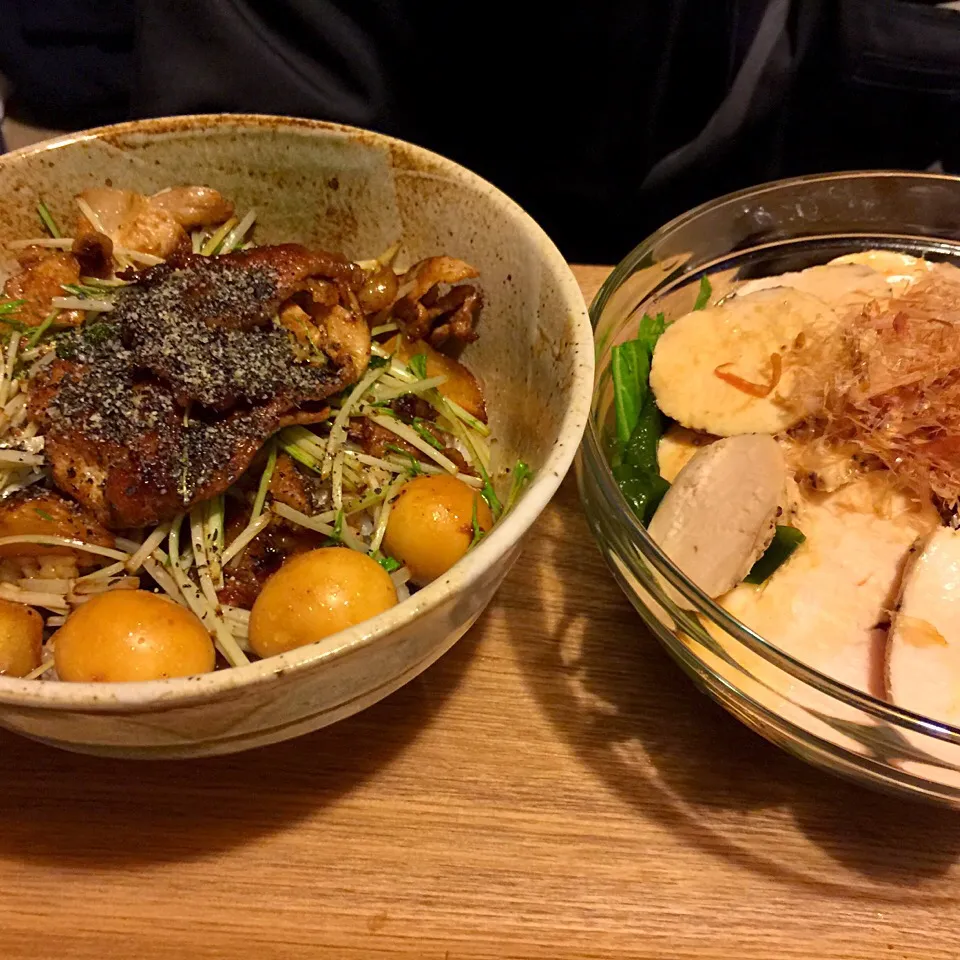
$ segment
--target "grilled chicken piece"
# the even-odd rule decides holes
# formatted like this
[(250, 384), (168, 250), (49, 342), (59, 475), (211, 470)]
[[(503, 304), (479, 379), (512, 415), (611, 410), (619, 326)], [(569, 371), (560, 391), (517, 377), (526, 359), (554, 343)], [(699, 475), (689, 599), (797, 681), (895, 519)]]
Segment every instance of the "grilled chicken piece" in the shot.
[(313, 272), (339, 275), (335, 281), (349, 290), (350, 265), (333, 256), (288, 245), (257, 250), (257, 256), (189, 257), (142, 272), (133, 285), (118, 292), (110, 318), (67, 337), (59, 345), (60, 358), (36, 378), (30, 396), (30, 413), (44, 427), (47, 454), (56, 484), (91, 510), (102, 523), (115, 529), (157, 523), (219, 493), (240, 477), (265, 439), (286, 423), (325, 418), (325, 399), (355, 381), (369, 358), (334, 350), (334, 334), (327, 328), (315, 362), (298, 362), (293, 338), (272, 324), (271, 311), (304, 285)]
[(403, 277), (403, 287), (410, 285), (411, 289), (393, 305), (393, 315), (409, 340), (426, 340), (435, 348), (443, 348), (452, 355), (457, 355), (464, 345), (477, 339), (475, 328), (483, 303), (481, 293), (471, 285), (454, 286), (445, 294), (440, 293), (440, 284), (452, 285), (479, 276), (475, 268), (460, 260), (445, 256), (427, 258), (413, 266)]
[[(113, 535), (75, 503), (66, 500), (58, 494), (47, 490), (32, 491), (27, 489), (0, 502), (0, 537), (35, 535), (55, 536), (106, 547), (115, 547)], [(0, 546), (0, 558), (16, 557), (20, 558), (55, 555), (72, 557), (80, 567), (98, 565), (102, 559), (87, 552), (63, 547), (53, 547), (39, 544), (21, 543)]]
[(410, 357), (423, 353), (426, 358), (426, 372), (428, 377), (444, 376), (448, 379), (437, 388), (442, 395), (456, 403), (473, 416), (485, 423), (487, 422), (487, 415), (483, 393), (475, 376), (460, 362), (438, 351), (424, 341), (410, 341), (406, 337), (397, 335), (384, 345), (387, 351), (395, 354), (404, 362), (409, 362)]
[(188, 251), (190, 246), (187, 230), (223, 223), (233, 214), (233, 205), (214, 189), (198, 186), (184, 186), (167, 189), (148, 197), (134, 191), (108, 187), (93, 188), (83, 191), (79, 196), (89, 207), (98, 222), (92, 224), (84, 213), (78, 218), (77, 239), (101, 231), (113, 242), (123, 247), (165, 259), (177, 251)]
[(89, 207), (96, 219), (93, 223), (82, 212), (78, 217), (76, 237), (81, 238), (94, 233), (104, 233), (115, 245), (165, 259), (178, 249), (189, 249), (189, 238), (185, 230), (169, 212), (161, 206), (153, 206), (148, 198), (134, 191), (103, 187), (85, 190), (79, 196)]
[(362, 317), (353, 324), (364, 331), (350, 352), (339, 350), (341, 330), (350, 324), (338, 313), (315, 323), (320, 329), (316, 351), (307, 364), (293, 365), (299, 358), (288, 334), (273, 328), (272, 318), (283, 302), (302, 290), (311, 275), (350, 274), (349, 265), (332, 255), (290, 244), (212, 258), (190, 255), (139, 273), (136, 284), (119, 294), (111, 319), (120, 322), (124, 345), (134, 353), (137, 365), (169, 384), (179, 405), (195, 402), (219, 412), (241, 402), (261, 403), (286, 392), (293, 407), (298, 400), (323, 400), (353, 381), (365, 370), (369, 355), (369, 335)]
[[(368, 419), (364, 418), (350, 422), (348, 429), (348, 436), (369, 455), (380, 458), (392, 453), (401, 453), (412, 457), (417, 460), (423, 460), (425, 456), (421, 451), (389, 430)], [(450, 437), (429, 422), (425, 422), (422, 426), (443, 445), (441, 452), (456, 465), (459, 472), (475, 476), (475, 472), (456, 448), (445, 445)]]
[(216, 259), (220, 262), (237, 263), (249, 269), (260, 268), (268, 270), (274, 275), (280, 303), (301, 289), (317, 289), (317, 277), (334, 281), (352, 291), (358, 290), (364, 282), (364, 275), (361, 268), (341, 255), (320, 250), (311, 250), (299, 244), (289, 243), (277, 245), (255, 247), (247, 251), (238, 251)]
[[(285, 560), (293, 556), (322, 546), (326, 539), (323, 535), (301, 528), (293, 529), (275, 519), (244, 549), (239, 560), (230, 564), (224, 572), (225, 586), (217, 593), (220, 602), (250, 610), (267, 579), (278, 570)], [(242, 511), (229, 519), (225, 537), (227, 544), (240, 533), (249, 522), (249, 511)]]
[(202, 186), (182, 186), (165, 189), (147, 198), (151, 207), (165, 211), (186, 230), (191, 230), (225, 223), (234, 213), (234, 205), (214, 189)]
[(359, 379), (366, 371), (370, 354), (370, 329), (365, 320), (359, 313), (352, 313), (338, 303), (330, 306), (312, 301), (308, 303), (309, 312), (291, 300), (279, 313), (280, 323), (293, 335), (299, 346), (298, 358), (306, 360), (319, 353), (325, 354), (336, 364), (344, 369), (348, 369), (353, 380)]
[(305, 426), (324, 422), (330, 418), (331, 407), (318, 403), (305, 403), (300, 406), (281, 415), (278, 422), (278, 430), (289, 426), (300, 425)]
[[(77, 259), (70, 253), (37, 247), (29, 247), (17, 259), (22, 270), (7, 280), (4, 289), (4, 296), (11, 299), (27, 301), (18, 310), (14, 318), (27, 326), (39, 326), (52, 311), (52, 298), (67, 296), (62, 288), (62, 284), (78, 284), (80, 280), (80, 267)], [(75, 325), (82, 323), (84, 315), (82, 311), (62, 311), (57, 322), (66, 325)]]
[(303, 478), (292, 458), (287, 453), (280, 453), (277, 458), (269, 487), (269, 492), (273, 499), (285, 504), (298, 511), (309, 515), (312, 511), (312, 504), (309, 492)]
[(420, 261), (408, 270), (403, 277), (403, 284), (412, 282), (413, 286), (408, 295), (412, 300), (419, 301), (439, 283), (455, 284), (467, 279), (479, 277), (477, 270), (465, 262), (448, 256), (437, 256)]
[[(116, 529), (154, 525), (222, 492), (243, 474), (265, 439), (279, 428), (281, 401), (247, 407), (208, 420), (190, 419), (184, 425), (184, 412), (164, 387), (156, 383), (137, 383), (119, 376), (107, 385), (85, 365), (57, 360), (51, 367), (51, 373), (30, 395), (31, 412), (43, 423), (46, 434), (45, 450), (56, 485), (84, 505), (106, 526)], [(88, 391), (100, 388), (100, 398), (90, 397)]]

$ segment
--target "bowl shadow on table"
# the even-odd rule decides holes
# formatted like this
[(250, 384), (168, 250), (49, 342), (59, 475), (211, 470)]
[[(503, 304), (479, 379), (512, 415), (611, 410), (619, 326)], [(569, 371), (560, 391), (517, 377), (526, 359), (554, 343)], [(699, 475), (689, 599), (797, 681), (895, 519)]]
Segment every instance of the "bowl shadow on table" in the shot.
[(476, 644), (469, 633), (434, 665), (395, 693), (360, 714), (300, 738), (228, 756), (178, 761), (123, 761), (63, 752), (0, 730), (4, 774), (0, 787), (0, 856), (60, 864), (75, 863), (106, 869), (195, 859), (249, 843), (305, 820), (387, 767), (432, 720), (443, 702), (456, 688)]
[[(610, 577), (598, 552), (584, 547), (571, 562), (571, 543), (588, 543), (589, 533), (567, 482), (563, 509), (546, 514), (540, 521), (542, 551), (527, 568), (526, 596), (540, 598), (540, 604), (518, 604), (513, 616), (515, 647), (526, 679), (540, 705), (583, 762), (612, 789), (648, 816), (710, 852), (772, 879), (842, 895), (901, 901), (907, 896), (919, 896), (926, 902), (957, 899), (931, 895), (929, 882), (947, 873), (960, 855), (960, 817), (953, 811), (877, 793), (808, 766), (754, 734), (699, 691), (651, 635)], [(773, 835), (798, 828), (831, 859), (805, 871), (795, 856), (796, 843), (773, 844)], [(764, 811), (755, 831), (742, 814)], [(525, 617), (538, 620), (534, 635), (549, 637), (537, 644), (525, 639), (535, 627)], [(566, 577), (556, 572), (572, 562)]]

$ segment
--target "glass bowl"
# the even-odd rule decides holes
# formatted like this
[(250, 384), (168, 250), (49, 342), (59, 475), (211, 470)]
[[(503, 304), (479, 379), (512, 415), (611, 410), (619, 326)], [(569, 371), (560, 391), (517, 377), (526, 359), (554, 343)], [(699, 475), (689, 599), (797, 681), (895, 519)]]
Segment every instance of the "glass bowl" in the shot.
[[(611, 347), (634, 336), (642, 313), (664, 312), (669, 321), (692, 309), (701, 276), (708, 273), (716, 296), (735, 280), (799, 270), (856, 250), (882, 248), (960, 263), (960, 177), (895, 172), (856, 172), (796, 178), (763, 185), (709, 202), (667, 224), (633, 250), (612, 273), (591, 305), (597, 352), (597, 375), (590, 419), (576, 466), (580, 489), (589, 524), (613, 575), (648, 627), (700, 687), (753, 730), (806, 761), (874, 787), (960, 806), (960, 730), (900, 708), (826, 677), (776, 648), (710, 600), (667, 559), (637, 520), (616, 485), (606, 456), (613, 433), (613, 396), (610, 369)], [(666, 582), (686, 601), (680, 608), (665, 591)]]

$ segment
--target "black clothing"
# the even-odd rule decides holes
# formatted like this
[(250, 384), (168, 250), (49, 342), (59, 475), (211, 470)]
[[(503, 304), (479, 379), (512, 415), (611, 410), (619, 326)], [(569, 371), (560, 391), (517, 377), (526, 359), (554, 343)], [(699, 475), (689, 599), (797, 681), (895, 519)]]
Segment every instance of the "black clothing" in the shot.
[(925, 168), (936, 162), (960, 171), (960, 151), (954, 134), (960, 120), (960, 13), (904, 0), (608, 0), (552, 5), (489, 0), (455, 23), (449, 5), (407, 0), (0, 0), (0, 70), (15, 83), (14, 109), (50, 125), (77, 127), (135, 116), (214, 111), (285, 113), (341, 121), (384, 131), (437, 150), (483, 174), (518, 200), (541, 222), (571, 259), (609, 262), (618, 259), (657, 225), (712, 196), (777, 176), (856, 167)]

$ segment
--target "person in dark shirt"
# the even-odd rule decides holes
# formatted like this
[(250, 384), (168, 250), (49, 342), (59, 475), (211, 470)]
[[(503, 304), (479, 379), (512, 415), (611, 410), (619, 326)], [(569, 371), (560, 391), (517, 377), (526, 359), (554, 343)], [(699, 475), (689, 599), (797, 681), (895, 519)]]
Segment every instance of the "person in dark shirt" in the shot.
[(268, 112), (320, 118), (376, 129), (422, 144), (478, 171), (514, 197), (537, 218), (571, 259), (610, 263), (620, 257), (660, 223), (715, 195), (779, 176), (853, 167), (952, 165), (957, 150), (952, 133), (960, 116), (960, 14), (927, 4), (873, 0), (599, 0), (560, 6), (490, 1), (455, 16), (450, 6), (418, 0), (63, 0), (0, 0), (0, 65), (16, 90), (12, 108), (51, 126), (77, 127), (127, 118), (196, 112)]

